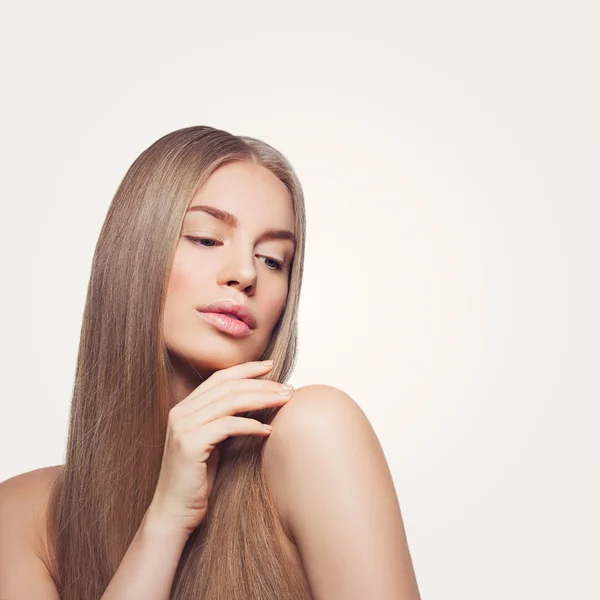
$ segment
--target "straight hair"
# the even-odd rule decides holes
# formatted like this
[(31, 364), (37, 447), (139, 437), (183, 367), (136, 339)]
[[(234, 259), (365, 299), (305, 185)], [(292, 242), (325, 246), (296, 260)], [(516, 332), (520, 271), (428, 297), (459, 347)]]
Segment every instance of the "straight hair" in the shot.
[[(297, 245), (290, 271), (287, 301), (264, 353), (255, 360), (274, 359), (275, 366), (264, 378), (284, 383), (296, 361), (298, 304), (302, 280), (305, 239), (305, 215), (303, 191), (292, 166), (281, 153), (262, 141), (202, 125), (176, 130), (158, 139), (135, 160), (123, 178), (110, 205), (94, 253), (83, 318), (72, 397), (65, 463), (52, 488), (47, 512), (48, 566), (62, 600), (98, 599), (104, 593), (130, 545), (152, 500), (160, 471), (169, 410), (174, 405), (169, 379), (172, 367), (163, 335), (162, 320), (170, 271), (186, 210), (196, 192), (218, 167), (232, 161), (249, 161), (267, 168), (287, 186), (294, 211)], [(312, 599), (300, 559), (270, 494), (262, 467), (262, 450), (265, 439), (250, 435), (230, 437), (220, 444), (220, 462), (205, 519), (189, 536), (176, 571), (170, 595), (171, 600), (308, 600)], [(238, 413), (269, 424), (280, 407), (276, 407)]]

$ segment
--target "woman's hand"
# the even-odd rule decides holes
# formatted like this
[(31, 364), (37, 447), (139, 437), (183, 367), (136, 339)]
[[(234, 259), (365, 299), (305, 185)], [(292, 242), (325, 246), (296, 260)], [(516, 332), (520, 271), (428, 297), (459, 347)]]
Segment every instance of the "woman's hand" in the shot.
[(162, 462), (155, 493), (147, 513), (147, 518), (158, 519), (162, 524), (188, 535), (202, 522), (207, 512), (209, 499), (219, 462), (219, 451), (215, 446), (230, 436), (251, 435), (268, 436), (271, 430), (257, 420), (233, 416), (235, 413), (283, 405), (290, 399), (292, 390), (288, 390), (286, 395), (282, 395), (283, 385), (274, 381), (252, 379), (269, 371), (273, 367), (259, 362), (248, 362), (215, 372), (190, 394), (170, 410)]

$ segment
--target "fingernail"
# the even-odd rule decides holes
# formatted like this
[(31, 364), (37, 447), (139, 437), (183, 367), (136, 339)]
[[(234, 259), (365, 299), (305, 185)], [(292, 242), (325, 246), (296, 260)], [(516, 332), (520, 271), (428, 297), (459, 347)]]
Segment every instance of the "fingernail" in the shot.
[(274, 361), (272, 360), (263, 360), (265, 361), (261, 361), (261, 365), (268, 366), (269, 366), (273, 365)]

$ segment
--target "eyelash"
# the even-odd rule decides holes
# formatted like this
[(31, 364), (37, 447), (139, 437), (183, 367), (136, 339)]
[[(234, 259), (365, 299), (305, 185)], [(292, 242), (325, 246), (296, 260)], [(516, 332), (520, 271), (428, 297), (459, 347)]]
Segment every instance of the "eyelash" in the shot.
[[(198, 246), (206, 248), (212, 248), (216, 246), (206, 246), (199, 243), (199, 242), (204, 241), (208, 241), (217, 242), (219, 241), (212, 238), (201, 237), (185, 236)], [(272, 270), (283, 270), (283, 264), (279, 261), (273, 258), (264, 256), (266, 257), (263, 258), (267, 258), (277, 264), (275, 267), (266, 266)]]

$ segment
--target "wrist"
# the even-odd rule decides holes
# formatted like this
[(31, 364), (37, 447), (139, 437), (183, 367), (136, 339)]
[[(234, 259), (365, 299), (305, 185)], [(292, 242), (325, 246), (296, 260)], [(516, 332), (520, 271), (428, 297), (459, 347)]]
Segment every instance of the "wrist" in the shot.
[(189, 537), (190, 533), (181, 528), (175, 526), (172, 522), (165, 519), (155, 511), (151, 504), (144, 516), (141, 527), (145, 535), (153, 538), (157, 538), (162, 542), (171, 543), (178, 543), (183, 548)]

